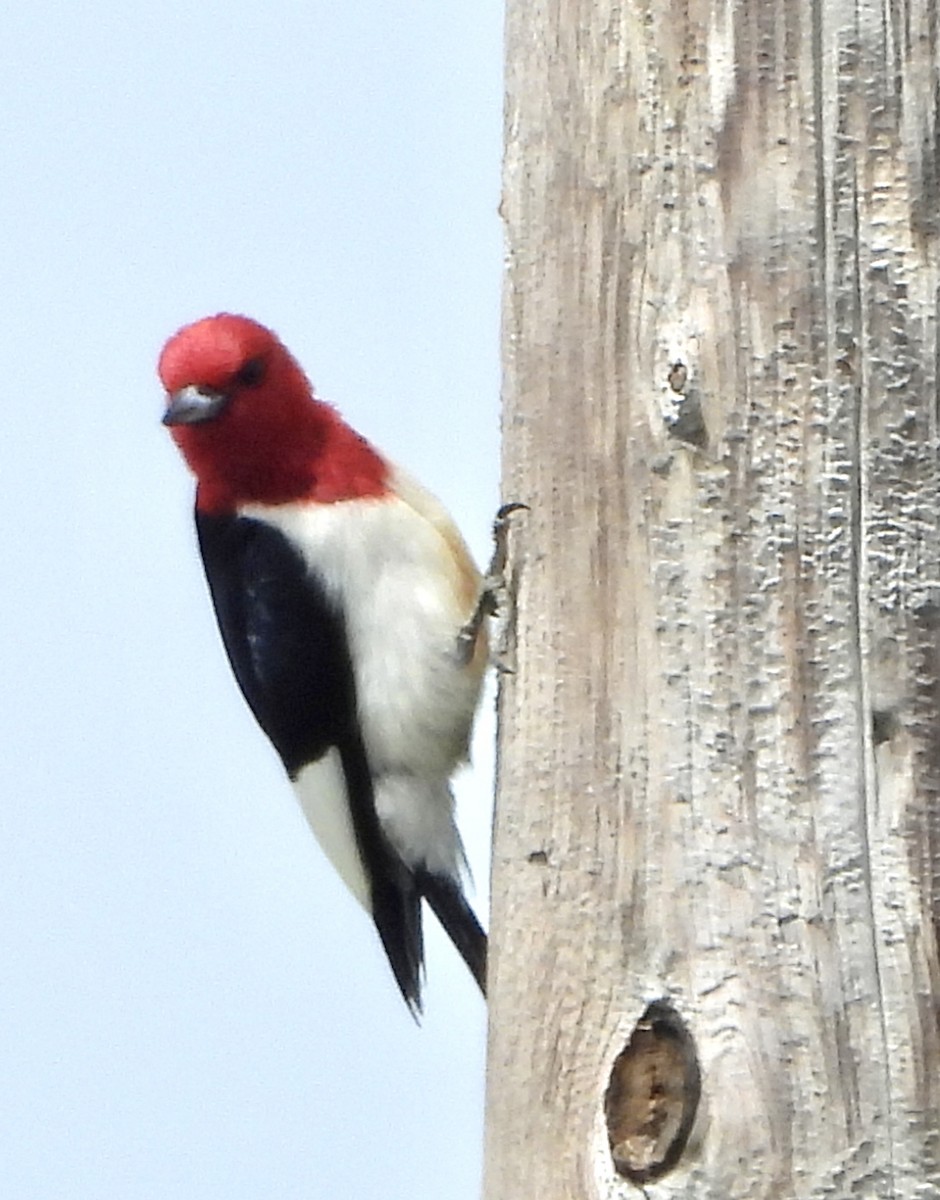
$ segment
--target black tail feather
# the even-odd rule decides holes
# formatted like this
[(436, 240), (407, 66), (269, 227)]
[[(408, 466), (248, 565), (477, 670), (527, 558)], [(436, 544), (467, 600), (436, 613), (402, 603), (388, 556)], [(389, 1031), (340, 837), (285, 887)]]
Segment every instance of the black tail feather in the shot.
[(357, 843), (370, 884), (370, 897), (372, 917), (399, 988), (412, 1014), (417, 1018), (422, 1010), (421, 989), (423, 966), (423, 940), (420, 890), (414, 875), (392, 848), (382, 830), (375, 809), (373, 781), (359, 731), (352, 727), (339, 747), (350, 803), (350, 810)]
[(423, 938), (420, 894), (412, 873), (402, 866), (394, 877), (372, 882), (372, 916), (397, 984), (412, 1014), (417, 1018), (422, 1010), (421, 987), (423, 968)]
[(486, 991), (487, 936), (462, 892), (459, 883), (451, 878), (419, 869), (415, 876), (417, 888), (430, 905), (440, 923), (465, 962), (485, 997)]

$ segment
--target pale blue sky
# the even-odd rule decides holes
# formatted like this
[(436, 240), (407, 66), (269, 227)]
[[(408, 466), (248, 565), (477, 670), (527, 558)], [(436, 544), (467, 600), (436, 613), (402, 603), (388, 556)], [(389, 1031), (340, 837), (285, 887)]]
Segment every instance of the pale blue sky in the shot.
[[(192, 536), (190, 479), (162, 427), (154, 361), (164, 338), (180, 324), (221, 308), (246, 312), (274, 326), (303, 361), (322, 396), (444, 499), (482, 560), (497, 499), (501, 6), (495, 1), (336, 4), (332, 2), (68, 4), (39, 0), (7, 11), (0, 40), (0, 356), (5, 619), (0, 624), (4, 745), (0, 773), (0, 1198), (10, 1200), (472, 1200), (479, 1194), (485, 1011), (466, 970), (432, 928), (424, 1024), (416, 1029), (400, 999), (370, 926), (321, 858), (271, 752), (242, 705), (221, 652)], [(469, 854), (485, 891), (493, 729), (488, 713), (460, 790)]]

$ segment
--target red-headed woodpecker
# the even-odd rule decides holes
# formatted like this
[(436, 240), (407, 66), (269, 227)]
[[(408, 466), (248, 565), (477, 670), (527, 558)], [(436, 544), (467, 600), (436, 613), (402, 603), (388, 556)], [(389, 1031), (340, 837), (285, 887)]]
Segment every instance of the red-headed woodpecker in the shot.
[(197, 479), (195, 526), (220, 632), (235, 678), (251, 710), (283, 762), (313, 832), (347, 886), (371, 914), (402, 994), (414, 1012), (421, 1008), (422, 941), (421, 899), (432, 908), (480, 986), (485, 991), (486, 937), (461, 889), (462, 854), (449, 779), (466, 754), (487, 657), (485, 631), (478, 617), (482, 580), (460, 535), (443, 507), (346, 424), (332, 407), (316, 398), (302, 369), (273, 332), (244, 316), (219, 314), (186, 326), (168, 341), (159, 359), (159, 375), (169, 397), (163, 420)]

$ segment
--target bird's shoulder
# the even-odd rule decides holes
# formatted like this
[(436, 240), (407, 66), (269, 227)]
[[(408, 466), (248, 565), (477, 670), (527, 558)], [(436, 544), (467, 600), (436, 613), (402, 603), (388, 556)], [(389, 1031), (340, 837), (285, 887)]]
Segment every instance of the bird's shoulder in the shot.
[(330, 594), (338, 595), (384, 587), (391, 576), (407, 587), (409, 577), (445, 593), (456, 620), (461, 622), (475, 609), (482, 579), (464, 539), (443, 504), (405, 471), (390, 465), (387, 491), (380, 497), (365, 497), (326, 503), (303, 501), (276, 505), (250, 504), (240, 507), (241, 515), (278, 530)]

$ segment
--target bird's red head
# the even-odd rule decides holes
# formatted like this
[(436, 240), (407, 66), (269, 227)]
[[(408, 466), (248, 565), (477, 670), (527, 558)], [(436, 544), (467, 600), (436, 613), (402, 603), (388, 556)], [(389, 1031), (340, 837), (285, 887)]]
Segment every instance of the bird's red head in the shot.
[(272, 331), (247, 317), (220, 313), (184, 327), (168, 340), (159, 358), (158, 373), (169, 397), (164, 421), (198, 480), (198, 504), (203, 511), (231, 511), (248, 502), (280, 504), (304, 499), (320, 503), (382, 495), (386, 489), (387, 466), (381, 456), (342, 421), (333, 408), (314, 397), (310, 384), (297, 362)]

